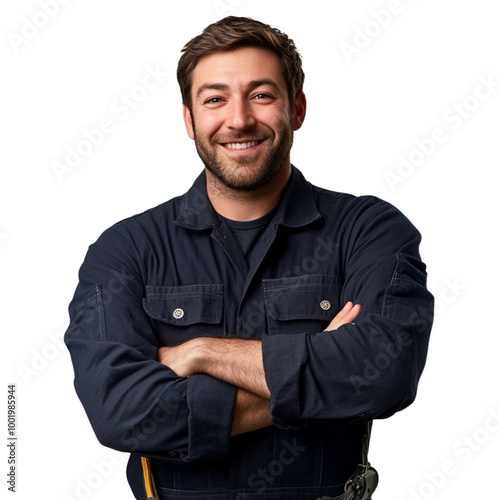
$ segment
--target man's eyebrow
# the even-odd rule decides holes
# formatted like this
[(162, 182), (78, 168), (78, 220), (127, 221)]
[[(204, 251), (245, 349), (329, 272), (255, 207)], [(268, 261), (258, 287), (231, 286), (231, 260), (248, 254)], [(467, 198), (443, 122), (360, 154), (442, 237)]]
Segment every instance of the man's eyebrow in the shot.
[(250, 82), (248, 87), (253, 90), (261, 86), (269, 85), (269, 86), (273, 87), (273, 89), (279, 92), (281, 92), (281, 88), (277, 82), (271, 79), (262, 79), (260, 80), (255, 80)]
[[(213, 90), (222, 92), (226, 92), (230, 89), (229, 85), (222, 83), (215, 83), (207, 83), (200, 86), (197, 90), (196, 94), (196, 98), (199, 98), (204, 92)], [(271, 86), (275, 91), (281, 92), (281, 88), (277, 82), (271, 79), (260, 79), (249, 82), (247, 89), (253, 90), (259, 87), (267, 85)]]
[(208, 90), (213, 90), (220, 91), (224, 92), (229, 90), (229, 86), (225, 84), (221, 83), (207, 83), (199, 87), (196, 93), (196, 97), (199, 98), (202, 93)]

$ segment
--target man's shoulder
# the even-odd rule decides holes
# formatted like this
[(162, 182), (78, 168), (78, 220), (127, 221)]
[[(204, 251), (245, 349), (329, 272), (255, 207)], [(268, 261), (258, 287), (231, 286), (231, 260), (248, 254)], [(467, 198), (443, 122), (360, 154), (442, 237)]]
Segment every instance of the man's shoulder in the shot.
[(191, 187), (184, 193), (174, 197), (160, 204), (141, 212), (123, 219), (115, 223), (109, 230), (130, 232), (135, 233), (151, 233), (155, 234), (159, 231), (164, 235), (175, 227), (181, 226), (185, 218), (194, 213), (204, 213), (210, 204), (207, 197), (205, 189), (205, 179), (203, 171), (196, 179)]
[(113, 226), (128, 226), (136, 224), (142, 224), (152, 222), (159, 220), (165, 220), (165, 216), (171, 215), (175, 213), (178, 205), (182, 200), (185, 195), (177, 196), (147, 209), (143, 211), (126, 217), (116, 222)]
[(383, 234), (398, 238), (405, 235), (408, 239), (420, 237), (418, 230), (403, 212), (391, 203), (374, 195), (357, 195), (332, 191), (320, 187), (312, 186), (317, 206), (327, 225), (340, 226), (347, 231), (356, 233), (358, 237), (362, 234)]
[(138, 213), (126, 217), (114, 223), (103, 231), (98, 240), (109, 242), (111, 240), (125, 242), (125, 240), (132, 241), (139, 241), (160, 238), (164, 237), (169, 230), (169, 226), (173, 225), (178, 213), (180, 204), (184, 195), (176, 197)]
[(311, 186), (315, 200), (318, 204), (318, 208), (335, 209), (336, 213), (340, 210), (346, 210), (350, 211), (361, 212), (380, 209), (381, 210), (396, 209), (391, 203), (371, 194), (356, 195), (351, 193), (335, 191), (311, 184)]
[(118, 221), (113, 225), (116, 227), (132, 227), (135, 225), (141, 225), (154, 224), (160, 221), (164, 222), (173, 216), (177, 211), (178, 206), (184, 195), (175, 197), (143, 211), (129, 216)]

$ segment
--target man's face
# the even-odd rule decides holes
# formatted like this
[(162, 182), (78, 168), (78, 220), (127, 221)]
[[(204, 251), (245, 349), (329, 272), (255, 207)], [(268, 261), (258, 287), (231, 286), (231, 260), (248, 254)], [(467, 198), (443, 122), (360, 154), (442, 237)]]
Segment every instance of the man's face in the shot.
[(290, 166), (290, 151), (293, 140), (293, 131), (300, 127), (305, 113), (305, 100), (302, 95), (293, 108), (288, 100), (287, 86), (281, 71), (277, 55), (265, 49), (250, 47), (245, 47), (229, 52), (221, 52), (202, 58), (194, 69), (192, 87), (192, 115), (184, 105), (184, 117), (189, 136), (195, 140), (197, 150), (208, 171), (225, 186), (233, 190), (252, 191), (268, 183), (277, 173)]

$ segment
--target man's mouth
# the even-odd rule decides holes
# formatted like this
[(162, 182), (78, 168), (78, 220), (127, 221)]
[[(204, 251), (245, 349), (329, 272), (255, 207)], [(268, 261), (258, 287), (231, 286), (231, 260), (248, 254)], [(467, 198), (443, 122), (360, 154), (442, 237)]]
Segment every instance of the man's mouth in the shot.
[(226, 143), (222, 144), (225, 147), (229, 149), (236, 150), (243, 150), (251, 148), (256, 146), (262, 142), (264, 141), (255, 140), (254, 141)]

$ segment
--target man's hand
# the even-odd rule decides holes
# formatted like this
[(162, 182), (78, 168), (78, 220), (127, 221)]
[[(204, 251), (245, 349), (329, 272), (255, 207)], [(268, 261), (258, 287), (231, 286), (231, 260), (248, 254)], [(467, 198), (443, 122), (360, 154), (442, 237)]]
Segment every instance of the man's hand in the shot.
[(344, 307), (334, 318), (328, 326), (324, 331), (332, 331), (338, 329), (341, 325), (353, 323), (354, 320), (358, 315), (361, 310), (361, 306), (358, 304), (354, 305), (350, 300)]
[(179, 377), (187, 377), (195, 373), (201, 373), (201, 365), (198, 356), (199, 349), (198, 348), (201, 339), (197, 338), (185, 342), (176, 346), (161, 347), (158, 352), (158, 361), (167, 366), (176, 373)]

